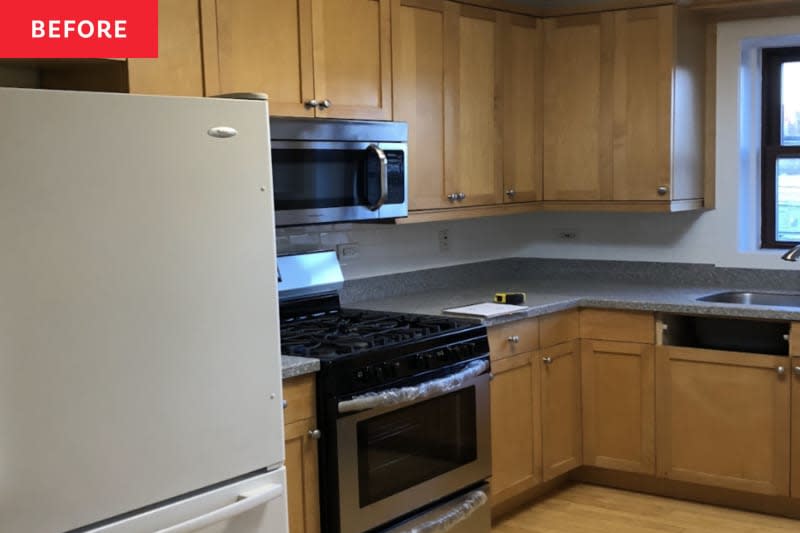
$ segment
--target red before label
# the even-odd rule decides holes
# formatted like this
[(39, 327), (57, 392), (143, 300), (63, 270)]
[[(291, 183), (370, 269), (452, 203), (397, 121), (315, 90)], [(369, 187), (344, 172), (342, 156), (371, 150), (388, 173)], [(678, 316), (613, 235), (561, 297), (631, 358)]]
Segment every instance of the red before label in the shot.
[(0, 17), (0, 58), (158, 58), (158, 0), (23, 0), (6, 4)]

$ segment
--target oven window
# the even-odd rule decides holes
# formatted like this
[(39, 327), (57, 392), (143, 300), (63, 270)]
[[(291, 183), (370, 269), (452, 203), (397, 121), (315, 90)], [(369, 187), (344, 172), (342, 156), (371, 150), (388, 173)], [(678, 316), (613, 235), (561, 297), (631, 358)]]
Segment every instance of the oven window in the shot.
[(363, 195), (364, 191), (359, 190), (362, 180), (358, 177), (363, 173), (367, 152), (362, 150), (272, 149), (274, 199), (276, 209), (283, 210), (357, 206), (364, 204)]
[(357, 427), (359, 496), (361, 508), (476, 460), (477, 455), (476, 407), (475, 388), (471, 387), (359, 422)]

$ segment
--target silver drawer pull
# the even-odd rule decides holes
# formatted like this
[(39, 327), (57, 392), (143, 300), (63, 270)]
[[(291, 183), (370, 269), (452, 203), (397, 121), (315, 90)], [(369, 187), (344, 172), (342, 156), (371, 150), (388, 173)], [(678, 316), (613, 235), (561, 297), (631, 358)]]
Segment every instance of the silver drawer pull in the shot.
[(315, 429), (308, 432), (309, 437), (310, 437), (315, 440), (320, 440), (322, 436), (322, 434), (320, 430), (319, 429)]
[(513, 335), (508, 337), (508, 342), (516, 344), (520, 342), (520, 340), (519, 336), (515, 335)]
[(552, 357), (546, 356), (541, 360), (547, 365), (550, 365), (553, 361)]

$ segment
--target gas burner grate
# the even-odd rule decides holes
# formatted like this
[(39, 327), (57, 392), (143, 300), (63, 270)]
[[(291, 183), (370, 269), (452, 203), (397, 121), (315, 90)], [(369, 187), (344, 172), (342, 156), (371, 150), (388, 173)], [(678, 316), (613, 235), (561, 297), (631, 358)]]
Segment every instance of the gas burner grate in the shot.
[(281, 329), (282, 352), (287, 355), (327, 358), (352, 354), (378, 347), (385, 347), (427, 337), (463, 326), (457, 320), (431, 316), (344, 310), (340, 312), (289, 320), (283, 323)]

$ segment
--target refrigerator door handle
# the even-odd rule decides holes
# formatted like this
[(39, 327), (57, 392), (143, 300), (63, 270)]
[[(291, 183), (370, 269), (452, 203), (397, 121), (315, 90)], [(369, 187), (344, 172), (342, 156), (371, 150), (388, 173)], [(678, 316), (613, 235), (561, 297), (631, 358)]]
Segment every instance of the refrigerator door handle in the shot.
[(285, 488), (279, 484), (270, 483), (263, 486), (239, 494), (236, 502), (188, 520), (170, 527), (159, 530), (155, 533), (187, 533), (195, 531), (221, 521), (229, 519), (266, 503), (282, 495)]

